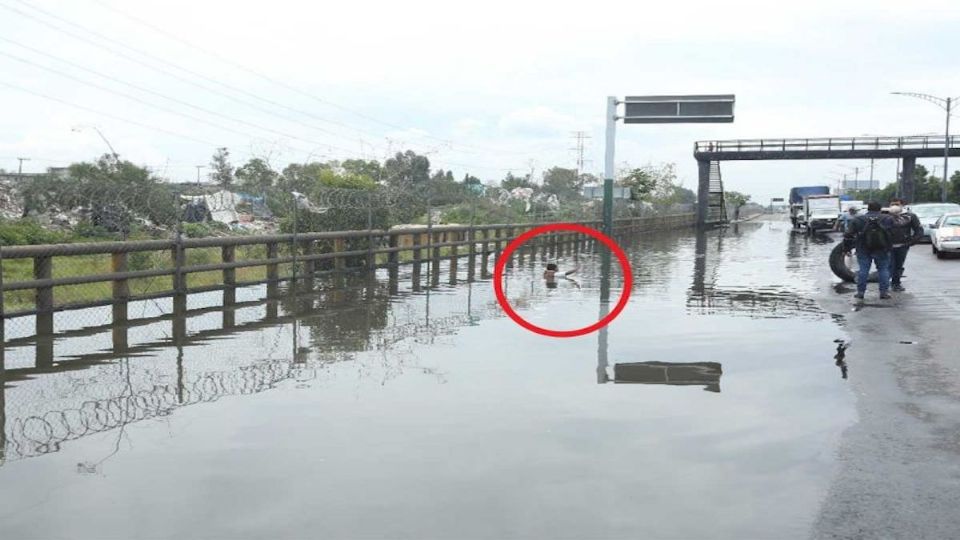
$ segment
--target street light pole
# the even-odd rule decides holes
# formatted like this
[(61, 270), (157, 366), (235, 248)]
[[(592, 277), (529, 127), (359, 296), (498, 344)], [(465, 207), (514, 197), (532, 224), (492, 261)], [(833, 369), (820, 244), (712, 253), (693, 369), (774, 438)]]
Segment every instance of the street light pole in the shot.
[(18, 176), (17, 178), (18, 184), (22, 183), (22, 167), (23, 161), (28, 161), (31, 159), (29, 158), (19, 157), (17, 158), (19, 163), (18, 168)]
[(960, 96), (953, 98), (950, 97), (944, 98), (927, 94), (907, 92), (892, 92), (892, 94), (912, 97), (933, 103), (946, 110), (945, 129), (944, 152), (944, 168), (941, 189), (941, 202), (946, 202), (947, 198), (947, 184), (949, 173), (948, 163), (949, 161), (949, 152), (951, 147), (950, 132), (950, 120), (953, 100), (960, 98)]
[(941, 202), (947, 202), (947, 183), (949, 179), (949, 171), (948, 167), (950, 143), (950, 123), (952, 98), (948, 97), (946, 100), (945, 110), (946, 108), (944, 162), (942, 187)]
[(616, 97), (610, 95), (607, 99), (606, 124), (606, 142), (604, 166), (603, 199), (603, 230), (608, 236), (612, 235), (613, 197), (613, 185), (615, 173), (614, 169), (615, 155), (615, 143), (617, 103)]

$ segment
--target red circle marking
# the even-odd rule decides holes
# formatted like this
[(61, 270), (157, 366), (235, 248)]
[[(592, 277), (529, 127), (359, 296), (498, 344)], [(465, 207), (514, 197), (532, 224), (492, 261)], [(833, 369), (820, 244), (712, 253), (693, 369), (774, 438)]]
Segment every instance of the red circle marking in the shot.
[[(612, 322), (622, 311), (628, 302), (632, 286), (632, 272), (626, 255), (622, 248), (612, 239), (598, 230), (574, 223), (556, 223), (536, 227), (522, 234), (507, 245), (497, 260), (494, 270), (494, 291), (499, 304), (511, 319), (521, 326), (533, 332), (550, 337), (573, 337), (585, 335), (600, 329)], [(510, 305), (503, 291), (502, 276), (506, 263), (514, 251), (531, 238), (549, 232), (558, 230), (573, 231), (590, 236), (600, 241), (617, 256), (623, 273), (623, 287), (617, 303), (607, 315), (595, 323), (582, 328), (569, 330), (554, 330), (534, 325), (519, 315)]]

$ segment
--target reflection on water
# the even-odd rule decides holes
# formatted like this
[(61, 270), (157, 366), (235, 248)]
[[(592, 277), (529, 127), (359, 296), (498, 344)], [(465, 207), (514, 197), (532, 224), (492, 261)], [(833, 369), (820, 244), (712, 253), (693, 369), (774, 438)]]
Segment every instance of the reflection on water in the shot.
[(682, 386), (695, 385), (704, 386), (704, 390), (720, 393), (720, 378), (722, 374), (721, 364), (714, 362), (673, 363), (667, 362), (637, 362), (635, 363), (619, 363), (614, 366), (614, 383), (621, 383), (660, 384)]
[[(696, 238), (696, 255), (692, 285), (688, 295), (687, 306), (694, 312), (702, 314), (718, 314), (772, 318), (790, 318), (803, 317), (820, 318), (829, 316), (809, 295), (805, 296), (797, 290), (790, 276), (779, 276), (773, 272), (764, 272), (771, 281), (769, 285), (763, 285), (748, 281), (743, 284), (736, 283), (736, 274), (724, 275), (733, 282), (725, 285), (718, 277), (717, 270), (721, 263), (722, 247), (726, 236), (731, 235), (736, 238), (757, 232), (765, 224), (759, 223), (736, 224), (732, 227), (698, 231)], [(754, 254), (753, 264), (761, 265), (774, 259), (763, 252)], [(745, 259), (744, 266), (750, 265), (750, 255), (740, 250), (743, 243), (739, 243), (730, 250)], [(797, 244), (796, 235), (789, 235), (788, 245)], [(799, 257), (798, 251), (788, 249), (788, 257)], [(757, 271), (745, 267), (744, 274)], [(782, 277), (785, 281), (772, 281), (778, 277)], [(714, 241), (707, 244), (710, 235)]]
[[(0, 398), (0, 519), (10, 537), (419, 537), (757, 537), (776, 530), (793, 537), (809, 522), (829, 478), (831, 453), (825, 450), (852, 419), (852, 402), (831, 364), (808, 360), (834, 355), (835, 321), (819, 312), (813, 299), (820, 244), (798, 244), (780, 224), (760, 223), (697, 234), (683, 230), (624, 239), (635, 282), (627, 310), (594, 337), (550, 339), (528, 333), (503, 316), (488, 280), (470, 283), (462, 270), (445, 268), (457, 285), (411, 285), (408, 273), (391, 282), (384, 276), (328, 276), (293, 289), (258, 287), (238, 290), (233, 305), (222, 306), (219, 294), (193, 295), (181, 312), (163, 300), (130, 306), (131, 319), (119, 324), (101, 324), (110, 314), (100, 311), (59, 319), (57, 335), (29, 336), (30, 320), (8, 321)], [(605, 316), (620, 293), (620, 269), (598, 253), (578, 252), (526, 255), (506, 272), (505, 288), (512, 304), (524, 316), (557, 328), (576, 328)], [(541, 274), (550, 259), (571, 264), (579, 260), (578, 287), (562, 282), (548, 290)], [(797, 334), (809, 337), (809, 347), (795, 348)]]

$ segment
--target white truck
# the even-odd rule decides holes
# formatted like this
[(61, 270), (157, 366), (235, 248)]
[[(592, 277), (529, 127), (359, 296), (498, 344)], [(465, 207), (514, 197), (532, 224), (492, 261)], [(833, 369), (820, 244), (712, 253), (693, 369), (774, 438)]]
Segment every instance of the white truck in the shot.
[(805, 228), (811, 233), (820, 230), (834, 230), (841, 211), (840, 197), (836, 195), (810, 195), (803, 198), (803, 210), (798, 216), (798, 225)]

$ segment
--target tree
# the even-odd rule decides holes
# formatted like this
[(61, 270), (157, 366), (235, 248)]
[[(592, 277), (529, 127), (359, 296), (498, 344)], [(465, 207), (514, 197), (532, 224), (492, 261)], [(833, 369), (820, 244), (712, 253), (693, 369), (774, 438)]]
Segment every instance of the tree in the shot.
[(636, 199), (646, 202), (670, 203), (674, 199), (678, 188), (674, 163), (665, 163), (658, 166), (650, 164), (630, 170), (617, 181), (619, 185), (631, 188), (632, 194)]
[(377, 182), (379, 182), (383, 173), (383, 169), (378, 161), (374, 160), (353, 159), (349, 159), (342, 162), (340, 166), (344, 172), (355, 175), (365, 176)]
[(740, 209), (750, 201), (751, 197), (750, 195), (745, 194), (735, 191), (726, 191), (725, 196), (726, 204), (734, 209), (734, 220), (739, 220), (740, 213)]
[(210, 162), (211, 173), (209, 173), (209, 178), (224, 189), (228, 189), (233, 182), (234, 169), (229, 160), (229, 151), (225, 146), (217, 149)]
[(530, 175), (524, 175), (523, 177), (519, 177), (512, 174), (512, 172), (508, 172), (505, 178), (501, 182), (501, 187), (509, 191), (518, 187), (533, 188), (536, 186), (531, 182)]
[(254, 158), (236, 170), (235, 176), (240, 182), (242, 187), (256, 193), (261, 193), (273, 186), (279, 176), (277, 172), (273, 171), (267, 163), (262, 159), (258, 158)]
[(948, 186), (948, 200), (956, 203), (960, 203), (960, 170), (957, 170), (950, 178), (950, 183)]
[(471, 185), (482, 185), (482, 181), (478, 178), (473, 176), (468, 173), (464, 177), (463, 184), (470, 186)]
[(446, 171), (446, 173), (443, 169), (439, 169), (431, 176), (431, 181), (435, 183), (447, 183), (451, 184), (456, 182), (451, 171)]
[(427, 157), (418, 155), (410, 149), (402, 153), (399, 152), (392, 158), (386, 160), (383, 166), (383, 176), (385, 181), (391, 185), (416, 184), (424, 183), (429, 180), (430, 163)]
[(579, 196), (582, 185), (582, 179), (578, 177), (576, 169), (569, 169), (558, 167), (552, 167), (543, 173), (543, 192), (557, 195), (560, 199), (569, 199)]

